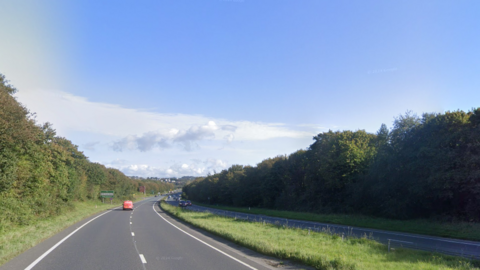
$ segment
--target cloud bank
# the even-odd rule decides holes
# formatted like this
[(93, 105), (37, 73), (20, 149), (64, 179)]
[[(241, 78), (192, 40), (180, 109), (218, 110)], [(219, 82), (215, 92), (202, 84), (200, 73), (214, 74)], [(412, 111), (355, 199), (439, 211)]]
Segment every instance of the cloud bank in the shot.
[(198, 141), (208, 140), (233, 142), (233, 140), (248, 141), (266, 140), (276, 138), (301, 138), (313, 136), (310, 132), (300, 131), (289, 128), (280, 123), (267, 123), (247, 121), (230, 121), (223, 119), (217, 119), (200, 115), (174, 114), (151, 112), (138, 109), (133, 109), (111, 104), (90, 101), (83, 97), (60, 91), (34, 90), (36, 91), (20, 91), (17, 95), (19, 101), (23, 103), (32, 111), (37, 112), (37, 119), (41, 122), (49, 121), (54, 124), (58, 134), (68, 137), (69, 134), (77, 132), (85, 132), (103, 135), (112, 138), (113, 147), (115, 151), (131, 150), (148, 151), (155, 147), (162, 148), (169, 148), (173, 144), (181, 144), (185, 150), (191, 150)]
[(172, 114), (128, 108), (118, 105), (90, 101), (83, 97), (60, 91), (32, 90), (24, 89), (16, 94), (18, 100), (33, 112), (37, 112), (37, 122), (50, 122), (57, 131), (58, 136), (69, 138), (83, 150), (90, 159), (121, 170), (128, 175), (147, 176), (179, 176), (184, 175), (201, 176), (211, 172), (226, 169), (231, 161), (235, 164), (255, 164), (265, 158), (284, 153), (290, 153), (302, 147), (306, 147), (315, 134), (297, 126), (290, 127), (281, 123), (269, 123), (250, 121), (230, 121), (225, 119), (191, 114)]
[(205, 176), (209, 173), (218, 172), (228, 168), (228, 162), (220, 159), (209, 158), (202, 161), (196, 160), (186, 163), (176, 163), (166, 168), (157, 167), (145, 164), (135, 164), (124, 166), (119, 167), (125, 174), (130, 175), (135, 175), (147, 177), (156, 176), (174, 177), (185, 176)]

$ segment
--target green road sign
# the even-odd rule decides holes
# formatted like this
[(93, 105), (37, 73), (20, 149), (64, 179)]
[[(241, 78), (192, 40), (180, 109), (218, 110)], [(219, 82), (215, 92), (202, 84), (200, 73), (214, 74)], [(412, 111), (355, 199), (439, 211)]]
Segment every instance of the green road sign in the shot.
[(101, 197), (104, 198), (113, 198), (114, 196), (114, 191), (101, 191), (100, 194)]

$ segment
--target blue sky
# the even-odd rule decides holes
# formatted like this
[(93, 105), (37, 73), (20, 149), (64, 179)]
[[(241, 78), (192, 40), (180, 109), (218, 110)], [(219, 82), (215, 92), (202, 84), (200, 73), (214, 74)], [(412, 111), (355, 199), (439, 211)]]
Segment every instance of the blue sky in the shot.
[(308, 147), (317, 133), (330, 130), (352, 130), (363, 129), (374, 133), (383, 122), (390, 127), (394, 117), (411, 110), (417, 114), (461, 109), (466, 111), (479, 106), (480, 25), (478, 1), (266, 1), (231, 0), (193, 1), (50, 1), (39, 4), (32, 0), (0, 1), (0, 23), (6, 31), (0, 42), (0, 70), (19, 90), (18, 99), (37, 114), (38, 122), (52, 122), (59, 135), (69, 138), (92, 160), (120, 169), (129, 175), (158, 176), (202, 175), (209, 171), (222, 169), (234, 164), (254, 165), (264, 159)]

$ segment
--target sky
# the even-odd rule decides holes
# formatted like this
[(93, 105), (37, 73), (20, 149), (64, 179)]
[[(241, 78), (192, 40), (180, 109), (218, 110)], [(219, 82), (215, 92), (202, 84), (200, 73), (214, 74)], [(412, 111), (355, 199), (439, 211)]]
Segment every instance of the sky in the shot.
[(68, 1), (0, 0), (0, 72), (18, 89), (17, 100), (34, 113), (38, 123), (51, 122), (59, 135), (70, 140), (92, 161), (119, 169), (128, 175), (165, 177), (200, 176), (223, 170), (234, 164), (255, 165), (267, 158), (288, 154), (310, 147), (316, 134), (330, 130), (365, 130), (374, 134), (384, 122), (390, 128), (395, 118), (409, 110), (420, 115), (425, 112), (468, 111), (480, 105), (480, 38), (479, 1), (332, 1), (310, 0), (163, 0), (141, 1), (122, 0), (110, 1), (76, 0)]

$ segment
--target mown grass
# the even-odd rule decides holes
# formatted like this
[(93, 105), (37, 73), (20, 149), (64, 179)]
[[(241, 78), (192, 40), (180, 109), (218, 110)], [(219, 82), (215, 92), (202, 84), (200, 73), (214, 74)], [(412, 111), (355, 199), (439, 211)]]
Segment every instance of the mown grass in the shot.
[[(29, 249), (66, 228), (87, 217), (114, 207), (121, 206), (121, 200), (113, 200), (111, 205), (109, 200), (106, 199), (104, 204), (100, 202), (86, 201), (88, 202), (74, 202), (73, 207), (71, 211), (66, 211), (61, 215), (36, 221), (34, 224), (23, 226), (14, 226), (0, 233), (0, 266), (4, 264), (16, 256)], [(144, 199), (143, 194), (138, 194), (135, 200), (140, 200)]]
[(469, 240), (480, 241), (480, 224), (472, 222), (443, 222), (423, 219), (411, 220), (395, 220), (357, 215), (323, 214), (274, 210), (259, 208), (250, 208), (232, 207), (214, 205), (210, 205), (192, 202), (197, 205), (225, 210), (276, 217), (336, 224), (359, 227), (420, 234)]
[(191, 224), (261, 253), (283, 259), (293, 260), (318, 269), (409, 269), (418, 269), (423, 270), (432, 269), (479, 269), (480, 262), (456, 257), (411, 250), (399, 249), (389, 253), (385, 246), (372, 240), (364, 238), (347, 238), (343, 240), (337, 235), (325, 233), (310, 232), (299, 229), (286, 228), (269, 224), (256, 223), (213, 215), (214, 214), (189, 211), (161, 202), (162, 209)]

